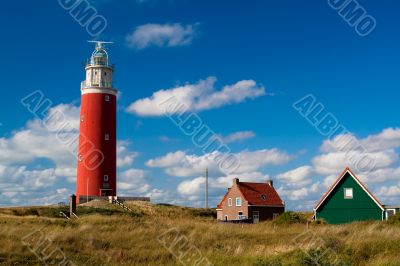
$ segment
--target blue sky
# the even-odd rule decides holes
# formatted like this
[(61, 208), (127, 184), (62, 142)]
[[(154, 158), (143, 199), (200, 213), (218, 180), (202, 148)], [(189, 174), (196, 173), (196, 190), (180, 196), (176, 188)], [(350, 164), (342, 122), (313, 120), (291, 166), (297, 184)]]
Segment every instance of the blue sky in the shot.
[[(210, 167), (211, 205), (216, 205), (235, 175), (243, 180), (261, 182), (271, 177), (289, 209), (310, 210), (346, 165), (353, 166), (341, 151), (293, 108), (293, 103), (310, 93), (348, 129), (376, 162), (376, 167), (368, 173), (359, 173), (360, 177), (384, 204), (400, 202), (400, 172), (399, 157), (400, 137), (398, 104), (399, 90), (400, 34), (398, 30), (400, 2), (393, 0), (384, 1), (358, 0), (359, 4), (376, 20), (376, 27), (368, 36), (362, 37), (325, 1), (254, 0), (246, 1), (145, 0), (141, 1), (92, 0), (91, 4), (107, 22), (107, 26), (98, 38), (115, 42), (109, 49), (112, 61), (116, 64), (114, 84), (121, 93), (118, 101), (119, 193), (126, 195), (147, 195), (156, 201), (192, 206), (204, 206), (202, 167)], [(2, 195), (0, 205), (48, 204), (64, 200), (75, 190), (74, 177), (75, 157), (21, 103), (21, 98), (39, 89), (53, 104), (53, 110), (62, 110), (72, 125), (79, 119), (80, 82), (85, 78), (83, 63), (91, 54), (93, 47), (85, 41), (94, 38), (56, 1), (44, 0), (39, 2), (27, 1), (5, 2), (0, 10), (1, 36), (3, 96), (0, 100), (0, 184)], [(172, 96), (179, 90), (183, 100), (228, 145), (232, 152), (241, 158), (241, 171), (227, 176), (174, 124), (162, 113), (153, 112), (162, 89), (165, 95)]]

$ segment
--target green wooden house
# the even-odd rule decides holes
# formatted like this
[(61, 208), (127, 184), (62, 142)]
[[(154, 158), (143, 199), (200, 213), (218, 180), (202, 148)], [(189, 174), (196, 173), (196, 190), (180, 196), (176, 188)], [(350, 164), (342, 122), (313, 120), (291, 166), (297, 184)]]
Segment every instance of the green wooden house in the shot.
[(325, 194), (314, 209), (314, 219), (325, 219), (328, 223), (337, 224), (357, 221), (372, 220), (382, 220), (386, 219), (386, 212), (385, 208), (368, 190), (357, 177), (353, 174), (349, 168), (346, 168), (344, 172), (340, 175), (330, 189)]

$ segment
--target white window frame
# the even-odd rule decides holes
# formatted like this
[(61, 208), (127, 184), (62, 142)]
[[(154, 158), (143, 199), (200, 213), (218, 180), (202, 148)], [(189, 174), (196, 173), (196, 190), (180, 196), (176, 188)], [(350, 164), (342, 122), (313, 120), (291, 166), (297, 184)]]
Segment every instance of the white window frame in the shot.
[[(236, 197), (235, 201), (235, 205), (238, 206), (242, 206), (242, 201), (241, 197)], [(239, 199), (239, 203), (238, 205), (238, 201)]]
[(110, 138), (108, 133), (106, 133), (105, 135), (105, 139), (107, 142)]
[(104, 182), (108, 182), (109, 180), (109, 175), (105, 175), (104, 174), (103, 179)]
[(228, 215), (225, 215), (224, 217), (224, 221), (228, 221)]
[(391, 208), (389, 209), (385, 209), (385, 213), (386, 219), (387, 221), (389, 219), (388, 212), (389, 211), (393, 211), (394, 213), (394, 217), (396, 214), (396, 209)]
[(108, 102), (110, 101), (110, 96), (109, 95), (105, 95), (105, 101)]
[[(354, 195), (353, 192), (353, 188), (344, 188), (344, 199), (353, 199)], [(346, 192), (349, 191), (351, 195), (350, 195)]]
[(228, 206), (231, 207), (232, 205), (232, 198), (228, 198)]

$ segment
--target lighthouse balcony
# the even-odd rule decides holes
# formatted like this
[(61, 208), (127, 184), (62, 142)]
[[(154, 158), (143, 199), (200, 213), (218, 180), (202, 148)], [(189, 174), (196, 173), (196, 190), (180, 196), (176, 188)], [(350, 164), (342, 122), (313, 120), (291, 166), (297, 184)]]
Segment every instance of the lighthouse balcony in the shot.
[(91, 82), (82, 81), (81, 84), (81, 89), (97, 87), (102, 88), (112, 88), (112, 82), (101, 81), (99, 82), (95, 82), (89, 83)]

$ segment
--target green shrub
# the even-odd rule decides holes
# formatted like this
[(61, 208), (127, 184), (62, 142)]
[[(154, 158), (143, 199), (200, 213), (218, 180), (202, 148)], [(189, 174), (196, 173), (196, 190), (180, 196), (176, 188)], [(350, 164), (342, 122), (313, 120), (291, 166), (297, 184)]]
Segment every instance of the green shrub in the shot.
[(217, 214), (215, 209), (189, 209), (189, 213), (194, 216), (197, 217), (202, 217), (217, 218)]
[(306, 223), (307, 221), (306, 217), (302, 214), (294, 212), (285, 212), (276, 218), (273, 222), (275, 225), (285, 224)]
[(328, 223), (322, 218), (318, 218), (317, 220), (313, 220), (311, 224), (314, 225), (327, 225)]
[(279, 258), (275, 258), (271, 260), (261, 258), (257, 258), (255, 262), (251, 265), (256, 266), (281, 266), (282, 264), (281, 260)]
[(400, 212), (397, 212), (396, 215), (389, 217), (389, 220), (388, 218), (387, 223), (392, 224), (400, 224)]

